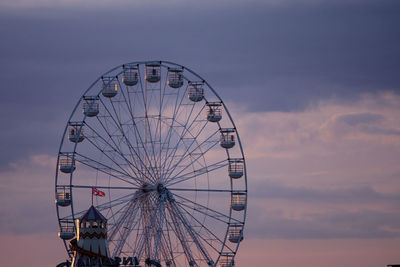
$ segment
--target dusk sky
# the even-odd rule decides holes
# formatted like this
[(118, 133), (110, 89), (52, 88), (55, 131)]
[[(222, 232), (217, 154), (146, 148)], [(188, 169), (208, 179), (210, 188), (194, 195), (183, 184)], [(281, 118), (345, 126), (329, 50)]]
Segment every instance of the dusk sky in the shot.
[(0, 203), (0, 256), (3, 266), (53, 267), (67, 257), (63, 244), (57, 235), (58, 225), (54, 203), (54, 178), (58, 148), (65, 125), (72, 110), (81, 95), (97, 77), (113, 67), (128, 62), (143, 60), (167, 60), (189, 67), (207, 80), (225, 101), (237, 125), (243, 144), (248, 166), (249, 195), (245, 237), (236, 260), (236, 266), (337, 267), (374, 267), (400, 263), (400, 0), (231, 0), (213, 1), (175, 0), (171, 1), (115, 0), (58, 0), (0, 0), (0, 77), (2, 92), (0, 100)]

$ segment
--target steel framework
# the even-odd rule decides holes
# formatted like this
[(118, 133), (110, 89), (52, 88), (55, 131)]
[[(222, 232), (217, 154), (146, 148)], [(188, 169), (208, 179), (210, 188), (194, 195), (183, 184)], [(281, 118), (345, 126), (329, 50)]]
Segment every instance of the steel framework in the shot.
[[(215, 266), (226, 267), (234, 265), (234, 259), (243, 236), (247, 203), (247, 178), (245, 157), (237, 129), (225, 104), (208, 82), (190, 69), (175, 63), (164, 61), (145, 61), (129, 63), (113, 68), (94, 81), (79, 99), (66, 125), (59, 149), (55, 179), (56, 206), (60, 229), (59, 236), (63, 239), (68, 255), (73, 256), (67, 241), (75, 236), (76, 220), (88, 209), (93, 188), (105, 191), (106, 197), (95, 197), (93, 205), (108, 218), (108, 239), (112, 256), (122, 256), (137, 257), (143, 265), (146, 260), (159, 263), (165, 266)], [(218, 119), (210, 115), (210, 106), (218, 106)]]

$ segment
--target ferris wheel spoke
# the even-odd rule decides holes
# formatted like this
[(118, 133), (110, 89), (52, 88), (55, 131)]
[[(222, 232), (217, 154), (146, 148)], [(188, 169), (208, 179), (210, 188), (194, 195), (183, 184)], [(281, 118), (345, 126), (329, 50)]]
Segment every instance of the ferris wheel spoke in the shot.
[[(164, 234), (165, 233), (161, 233), (161, 234), (163, 241), (164, 242), (160, 242), (160, 253), (165, 260), (169, 260), (170, 264), (172, 264), (172, 259), (169, 258), (171, 258), (171, 254), (170, 256), (168, 252), (169, 251), (168, 247), (166, 247), (165, 239)], [(173, 265), (174, 266), (176, 266), (175, 262)], [(161, 259), (159, 261), (161, 264)]]
[(117, 190), (121, 189), (132, 190), (136, 190), (143, 189), (143, 187), (135, 186), (100, 186), (94, 185), (96, 186), (80, 185), (72, 185), (69, 187), (76, 188), (88, 188), (105, 189), (113, 189)]
[[(199, 237), (211, 247), (215, 252), (219, 252), (219, 249), (212, 245), (211, 242), (214, 241), (218, 242), (220, 245), (224, 246), (224, 240), (220, 238), (214, 233), (205, 225), (196, 218), (192, 213), (187, 210), (187, 207), (184, 206), (179, 203), (177, 203), (181, 208), (181, 209), (185, 211), (185, 213), (191, 217), (192, 219), (196, 221), (202, 229), (205, 229), (212, 238), (211, 237), (207, 239), (199, 235)], [(225, 246), (232, 252), (234, 252), (229, 246)]]
[[(139, 207), (137, 204), (139, 199), (145, 196), (146, 194), (147, 193), (143, 193), (135, 192), (134, 195), (127, 204), (120, 208), (116, 214), (119, 214), (119, 218), (116, 219), (109, 230), (110, 234), (109, 236), (110, 240), (113, 240), (116, 233), (120, 231), (121, 226), (127, 221), (131, 221), (129, 220), (133, 218), (130, 218)], [(114, 215), (114, 213), (112, 217), (116, 216)]]
[[(132, 241), (126, 243), (127, 245), (130, 249), (129, 253), (126, 254), (130, 255), (136, 255), (140, 259), (139, 255), (137, 254), (138, 248), (139, 243), (140, 243), (143, 236), (141, 233), (141, 232), (143, 228), (141, 224), (143, 216), (144, 216), (143, 211), (143, 202), (139, 202), (141, 203), (138, 203), (138, 207), (137, 226), (131, 233), (130, 240), (132, 240), (134, 235), (135, 237), (132, 244)], [(133, 235), (132, 233), (133, 231)]]
[(156, 129), (159, 129), (159, 136), (160, 148), (158, 152), (158, 159), (159, 165), (161, 168), (162, 152), (163, 143), (162, 140), (162, 123), (161, 119), (163, 115), (163, 110), (166, 93), (167, 83), (167, 79), (165, 79), (165, 80), (162, 92), (162, 96), (160, 102), (159, 116), (158, 123)]
[[(128, 97), (129, 101), (128, 102), (126, 97), (123, 91), (121, 91), (127, 107), (128, 108), (128, 112), (132, 121), (132, 123), (135, 129), (134, 131), (136, 139), (137, 145), (139, 145), (138, 142), (137, 137), (139, 137), (140, 139), (141, 144), (142, 142), (142, 147), (144, 148), (146, 147), (143, 142), (142, 140), (139, 132), (136, 125), (135, 118), (133, 114), (133, 111), (130, 102), (129, 95), (129, 91), (128, 93)], [(153, 171), (152, 173), (154, 178), (155, 178), (156, 175)], [(118, 78), (118, 82), (120, 86), (121, 88), (122, 86), (120, 82)], [(147, 157), (150, 158), (148, 155), (147, 153)], [(152, 169), (151, 165), (150, 168), (151, 169)], [(148, 152), (146, 151), (145, 151), (146, 153)], [(129, 102), (129, 105), (128, 103)], [(151, 161), (150, 162), (151, 164)]]
[[(212, 140), (212, 138), (219, 132), (217, 131), (213, 133), (207, 138), (200, 143), (198, 143), (196, 139), (197, 137), (193, 139), (192, 143), (189, 145), (181, 157), (180, 161), (173, 166), (172, 165), (172, 170), (178, 166), (181, 162), (194, 155), (199, 154), (202, 156), (216, 145), (217, 145), (219, 141), (218, 139)], [(191, 148), (193, 144), (195, 144), (196, 142), (196, 146), (192, 149)], [(202, 152), (202, 149), (205, 149), (205, 152)], [(199, 150), (199, 152), (195, 151)]]
[[(232, 221), (235, 223), (241, 223), (240, 221), (233, 218), (228, 215), (224, 214), (220, 212), (205, 206), (195, 202), (189, 199), (177, 194), (174, 194), (174, 196), (182, 200), (184, 200), (179, 202), (181, 206), (182, 205), (190, 209), (199, 213), (201, 213), (209, 217), (210, 218), (217, 220), (226, 224), (230, 223)], [(187, 203), (187, 202), (191, 204), (187, 204)]]
[[(130, 152), (133, 158), (133, 155), (136, 155), (141, 162), (142, 167), (147, 170), (150, 175), (150, 172), (147, 167), (145, 163), (141, 160), (141, 157), (137, 154), (136, 150), (132, 147), (132, 145), (126, 136), (120, 124), (116, 121), (107, 107), (104, 102), (100, 99), (100, 101), (112, 120), (114, 126), (116, 126), (116, 129), (121, 133)], [(147, 157), (149, 156), (145, 153), (147, 156)], [(105, 128), (104, 126), (103, 128)], [(110, 136), (112, 136), (111, 134)], [(146, 150), (144, 151), (146, 152)], [(145, 175), (144, 177), (146, 177)]]
[(144, 252), (146, 258), (150, 258), (151, 248), (152, 243), (153, 229), (155, 229), (154, 225), (155, 219), (155, 213), (157, 213), (152, 210), (148, 208), (152, 206), (152, 199), (148, 198), (146, 202), (143, 203), (142, 207), (142, 211), (143, 215), (141, 219), (143, 232), (142, 237), (140, 241), (137, 246), (137, 252), (136, 252), (139, 258), (141, 258)]
[[(89, 158), (77, 152), (75, 152), (75, 160), (87, 166), (106, 174), (115, 178), (119, 180), (123, 181), (132, 185), (137, 185), (138, 182), (140, 182), (140, 179), (135, 178), (128, 174), (117, 170), (109, 166)], [(127, 178), (131, 180), (129, 180), (125, 179)]]
[(125, 161), (127, 165), (128, 165), (132, 168), (133, 167), (136, 171), (136, 172), (133, 170), (134, 173), (139, 173), (143, 175), (143, 174), (139, 168), (135, 166), (137, 165), (136, 164), (132, 164), (125, 156), (125, 153), (122, 152), (119, 146), (112, 137), (112, 134), (108, 131), (107, 127), (103, 124), (99, 118), (97, 118), (99, 123), (102, 127), (105, 132), (106, 132), (110, 139), (113, 144), (112, 146), (110, 143), (92, 127), (86, 122), (85, 124), (101, 139), (104, 144), (111, 148), (111, 150), (116, 151), (114, 152)]
[(164, 255), (164, 259), (167, 261), (169, 260), (171, 263), (173, 267), (176, 267), (175, 259), (176, 255), (172, 254), (174, 253), (173, 246), (172, 247), (170, 232), (173, 231), (169, 228), (169, 224), (167, 220), (167, 218), (165, 224), (166, 231), (163, 231), (162, 234), (163, 239), (162, 246), (162, 250)]
[[(208, 192), (225, 193), (231, 193), (234, 191), (230, 189), (210, 189), (192, 188), (172, 188), (168, 187), (168, 190), (171, 191), (178, 191), (195, 192)], [(247, 192), (244, 190), (235, 190), (235, 192)]]
[[(198, 145), (197, 139), (207, 124), (205, 124), (196, 136), (194, 136), (191, 138), (185, 138), (188, 139), (194, 139), (186, 149), (182, 156), (181, 154), (180, 156), (180, 160), (173, 166), (172, 165), (172, 169), (185, 159), (186, 157), (191, 155), (192, 153), (198, 149), (200, 149), (202, 145), (207, 144), (208, 140), (218, 133), (220, 131), (218, 130), (214, 132), (199, 144)], [(166, 168), (167, 170), (171, 169), (171, 165), (176, 155), (177, 149), (178, 151), (178, 146), (180, 142), (178, 142), (174, 149), (174, 152), (171, 156), (170, 154), (170, 158), (168, 166)], [(191, 147), (195, 142), (197, 145), (189, 154), (188, 152)], [(183, 140), (181, 136), (179, 141)]]
[[(140, 208), (136, 205), (135, 207), (131, 207), (126, 215), (127, 220), (126, 218), (122, 224), (124, 225), (122, 231), (118, 228), (118, 230), (120, 238), (117, 243), (113, 254), (114, 258), (115, 256), (120, 254), (130, 234), (137, 225), (138, 224), (140, 219), (138, 217), (136, 213), (139, 209)], [(114, 230), (114, 234), (115, 232), (117, 228), (115, 228)]]
[[(192, 159), (190, 163), (185, 165), (179, 172), (174, 175), (177, 176), (190, 167), (200, 159), (204, 157), (205, 154), (218, 144), (218, 141), (209, 141), (209, 139), (213, 136), (211, 136), (205, 140), (201, 143), (196, 146), (191, 152), (187, 153), (188, 149), (185, 153), (185, 156), (183, 157), (168, 170), (165, 172), (168, 173), (164, 176), (169, 177), (171, 177), (173, 173), (176, 169), (180, 167), (180, 165), (187, 157), (191, 157), (194, 155), (196, 155), (195, 151), (199, 149), (198, 156), (194, 159)], [(202, 145), (206, 146), (204, 151), (201, 150), (201, 146), (204, 146)], [(168, 178), (166, 182), (167, 182), (172, 178)]]
[(114, 252), (112, 253), (113, 257), (115, 257), (122, 254), (123, 247), (126, 245), (131, 249), (133, 249), (133, 248), (127, 241), (127, 240), (129, 237), (130, 232), (135, 228), (139, 221), (138, 219), (137, 221), (133, 223), (130, 225), (125, 226), (122, 232), (119, 236), (121, 238), (113, 241), (115, 245)]
[(159, 254), (159, 249), (161, 245), (162, 239), (162, 234), (163, 226), (165, 218), (165, 206), (166, 196), (164, 193), (158, 200), (158, 204), (157, 206), (158, 210), (157, 212), (159, 216), (156, 216), (157, 221), (156, 227), (157, 227), (154, 240), (154, 254), (155, 259), (159, 260), (160, 259)]
[[(143, 142), (142, 138), (136, 124), (135, 117), (133, 113), (131, 102), (129, 96), (129, 91), (126, 89), (128, 95), (126, 97), (123, 91), (121, 91), (127, 107), (128, 108), (128, 112), (130, 116), (134, 130), (135, 138), (138, 149), (139, 147), (139, 140), (144, 150), (145, 150), (145, 146), (146, 147)], [(148, 151), (144, 151), (146, 153), (146, 157), (149, 159), (150, 158), (147, 152)], [(118, 82), (121, 88), (122, 88), (122, 86), (118, 78)], [(141, 157), (136, 152), (138, 158), (140, 159)], [(156, 175), (153, 171), (152, 173), (155, 178)], [(141, 164), (144, 165), (143, 161)], [(152, 169), (151, 165), (150, 168), (151, 169)], [(134, 157), (133, 157), (134, 159), (136, 158)]]
[[(125, 132), (123, 128), (123, 125), (114, 105), (114, 101), (110, 99), (111, 105), (116, 116), (116, 123), (120, 124), (119, 125), (118, 129), (119, 129), (131, 153), (131, 155), (133, 155), (132, 151), (136, 153), (136, 151), (130, 141), (127, 137)], [(155, 175), (154, 173), (149, 171), (149, 175), (152, 176), (153, 180), (155, 180)], [(150, 166), (150, 170), (152, 169), (151, 162), (150, 160), (149, 162)], [(147, 170), (148, 169), (146, 165), (145, 164)], [(146, 149), (145, 152), (147, 152)], [(148, 178), (150, 178), (149, 176)]]
[[(133, 194), (128, 194), (108, 202), (98, 205), (96, 205), (96, 209), (100, 210), (98, 211), (103, 211), (120, 205), (130, 200), (131, 199), (124, 199), (129, 197)], [(79, 211), (75, 211), (73, 215), (72, 214), (62, 218), (66, 219), (73, 219), (73, 216), (77, 217), (79, 217), (83, 215), (83, 214), (87, 212), (87, 211), (86, 207), (85, 209)], [(93, 188), (93, 186), (89, 187), (90, 186), (81, 187), (83, 186), (72, 186), (70, 187), (79, 188)]]
[[(113, 156), (115, 156), (120, 159), (123, 160), (128, 167), (132, 172), (134, 174), (139, 177), (140, 172), (136, 167), (137, 164), (135, 158), (131, 156), (131, 160), (136, 164), (132, 164), (132, 162), (128, 159), (127, 159), (125, 155), (131, 155), (121, 151), (120, 146), (121, 139), (118, 144), (116, 142), (112, 136), (112, 135), (107, 132), (112, 144), (108, 141), (102, 136), (92, 127), (91, 127), (87, 124), (94, 134), (92, 137), (88, 135), (88, 139), (99, 140), (104, 146), (110, 148), (111, 150), (102, 149), (97, 145), (97, 149), (99, 150), (108, 157), (111, 157), (107, 154), (109, 153)], [(95, 144), (92, 145), (96, 146)]]
[[(151, 130), (148, 111), (148, 107), (149, 107), (151, 103), (152, 91), (156, 90), (160, 90), (161, 92), (161, 88), (159, 89), (154, 89), (152, 88), (148, 89), (147, 86), (148, 82), (146, 80), (144, 88), (140, 79), (140, 83), (143, 100), (144, 116), (144, 131), (145, 129), (144, 138), (145, 138), (144, 143), (145, 143), (144, 150), (147, 154), (147, 155), (150, 153), (150, 155), (147, 160), (148, 160), (147, 164), (149, 164), (151, 169), (154, 170), (156, 169), (156, 166), (153, 166), (152, 161), (155, 161), (155, 152), (154, 143)], [(148, 154), (147, 149), (147, 144), (149, 143), (151, 144), (151, 148), (149, 152)], [(153, 175), (154, 181), (157, 179), (155, 174), (153, 171)], [(146, 94), (150, 91), (150, 97)], [(147, 137), (149, 137), (150, 141), (147, 140)], [(151, 150), (152, 152), (151, 154), (150, 152)], [(153, 155), (153, 157), (150, 156)]]
[[(189, 127), (187, 127), (188, 124), (195, 105), (193, 103), (191, 108), (189, 116), (187, 117), (186, 122), (182, 124), (181, 123), (177, 123), (183, 128), (179, 135), (179, 139), (177, 143), (168, 155), (167, 153), (165, 159), (171, 158), (167, 168), (169, 168), (170, 163), (171, 165), (172, 160), (175, 156), (180, 144), (185, 140), (186, 133), (188, 132), (188, 128), (190, 128), (192, 124), (193, 124), (195, 120), (192, 121)], [(201, 109), (196, 117), (201, 113), (202, 109)], [(165, 163), (163, 163), (163, 166), (165, 166)], [(199, 135), (201, 132), (200, 130), (200, 132)]]
[(180, 220), (178, 220), (178, 216), (176, 215), (174, 210), (172, 206), (170, 205), (169, 204), (167, 210), (169, 211), (171, 220), (171, 223), (168, 222), (173, 230), (175, 234), (175, 235), (179, 241), (184, 253), (187, 260), (187, 262), (194, 262), (194, 259), (193, 254), (190, 247), (190, 244), (185, 235), (183, 231), (184, 229)]
[[(186, 85), (185, 89), (183, 92), (178, 105), (178, 102), (180, 89), (178, 89), (177, 97), (176, 98), (174, 108), (171, 119), (171, 124), (169, 128), (164, 142), (163, 143), (167, 144), (167, 148), (165, 152), (164, 162), (161, 164), (163, 168), (165, 165), (165, 163), (168, 158), (169, 154), (170, 146), (171, 139), (174, 127), (178, 127), (174, 124), (177, 123), (179, 124), (176, 117), (179, 111), (182, 106), (182, 103), (188, 89), (188, 85)], [(182, 124), (181, 127), (183, 127)]]
[[(126, 172), (127, 174), (126, 169), (124, 169), (121, 165), (121, 163), (119, 163), (112, 157), (107, 153), (106, 152), (105, 150), (100, 148), (96, 143), (92, 141), (90, 137), (87, 137), (87, 139), (97, 150), (103, 154), (111, 161), (117, 166), (118, 166), (121, 171), (122, 172)], [(137, 176), (137, 174), (132, 168), (130, 163), (129, 162), (124, 164), (125, 165), (126, 165), (132, 170), (133, 174), (133, 175)], [(139, 181), (139, 178), (138, 179)]]
[(171, 203), (172, 210), (174, 210), (174, 215), (181, 221), (182, 225), (186, 231), (190, 236), (192, 240), (201, 254), (207, 262), (211, 262), (212, 261), (210, 256), (199, 238), (197, 233), (194, 230), (190, 224), (188, 220), (176, 202), (176, 201), (173, 200), (169, 203)]
[(131, 200), (131, 198), (134, 193), (129, 193), (131, 194), (128, 194), (110, 201), (108, 202), (103, 203), (95, 206), (100, 211), (112, 208), (118, 206), (127, 202)]
[[(161, 134), (161, 130), (162, 108), (165, 95), (166, 84), (167, 86), (166, 80), (164, 80), (164, 86), (161, 85), (160, 81), (158, 89), (151, 89), (151, 92), (155, 91), (159, 91), (158, 98), (155, 96), (156, 92), (152, 93), (151, 94), (149, 103), (146, 100), (146, 113), (147, 111), (147, 105), (152, 108), (151, 101), (153, 98), (154, 104), (154, 110), (157, 110), (158, 114), (151, 116), (156, 119), (156, 121), (154, 129), (154, 133), (152, 133), (150, 125), (152, 124), (148, 121), (149, 133), (152, 146), (152, 152), (155, 169), (158, 170), (160, 165), (159, 162), (162, 149)], [(157, 176), (160, 174), (157, 172)], [(147, 91), (147, 85), (146, 88)]]
[(192, 138), (196, 138), (200, 135), (207, 124), (208, 122), (209, 121), (205, 120), (205, 123), (201, 128), (200, 130), (194, 137), (190, 130), (194, 123), (204, 121), (202, 120), (198, 120), (199, 115), (202, 113), (206, 105), (204, 104), (195, 117), (189, 125), (190, 126), (187, 126), (189, 118), (188, 119), (186, 122), (186, 124), (180, 124), (183, 128), (181, 134), (180, 132), (180, 137), (177, 143), (172, 150), (169, 155), (167, 154), (165, 158), (167, 159), (174, 156), (179, 146), (184, 139), (186, 139), (185, 137), (188, 133), (190, 134)]
[(165, 184), (169, 186), (170, 186), (189, 180), (197, 177), (206, 173), (210, 173), (215, 170), (228, 166), (229, 164), (226, 160), (222, 160), (222, 161), (217, 162), (195, 170), (182, 174), (178, 176), (174, 176), (170, 178), (168, 183)]
[[(120, 207), (118, 211), (117, 209), (117, 212), (112, 212), (112, 214), (109, 218), (109, 219), (113, 219), (114, 221), (113, 226), (114, 228), (116, 224), (115, 221), (118, 220), (114, 218), (119, 215), (120, 216), (121, 216), (120, 212), (124, 209), (126, 209), (127, 206), (133, 202), (136, 202), (137, 198), (138, 200), (137, 193), (137, 192), (135, 192), (136, 194), (132, 197), (134, 198), (129, 199), (129, 201), (126, 201), (131, 203), (126, 203), (125, 205)], [(140, 197), (144, 196), (144, 194), (140, 196)]]

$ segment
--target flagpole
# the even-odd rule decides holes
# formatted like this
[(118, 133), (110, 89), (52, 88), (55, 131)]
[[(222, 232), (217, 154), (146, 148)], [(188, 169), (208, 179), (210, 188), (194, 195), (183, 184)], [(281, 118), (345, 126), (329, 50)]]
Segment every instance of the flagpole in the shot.
[(91, 194), (91, 201), (93, 207), (93, 189), (92, 187)]

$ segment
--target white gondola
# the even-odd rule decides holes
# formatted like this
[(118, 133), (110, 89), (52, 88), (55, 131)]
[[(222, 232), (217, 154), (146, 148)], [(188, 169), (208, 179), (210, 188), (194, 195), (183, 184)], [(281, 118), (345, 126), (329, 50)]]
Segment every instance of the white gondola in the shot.
[(65, 240), (69, 240), (73, 238), (75, 235), (75, 230), (73, 224), (74, 223), (70, 223), (70, 226), (67, 222), (65, 225), (61, 225), (59, 229), (58, 235), (61, 239)]
[(123, 83), (128, 86), (134, 86), (138, 83), (139, 79), (138, 70), (137, 66), (124, 66), (124, 71), (122, 77)]
[(203, 82), (189, 82), (188, 94), (188, 98), (192, 101), (194, 102), (198, 102), (204, 99), (204, 95)]
[(211, 103), (207, 103), (208, 108), (207, 115), (207, 120), (211, 122), (218, 122), (222, 119), (222, 115), (221, 104), (220, 102), (209, 102)]
[(237, 211), (241, 211), (245, 209), (246, 205), (246, 193), (240, 192), (232, 192), (231, 199), (231, 206), (233, 210)]
[(234, 259), (232, 255), (221, 255), (221, 257), (218, 263), (218, 267), (234, 267)]
[(161, 77), (161, 73), (160, 64), (155, 63), (153, 64), (146, 64), (145, 73), (145, 79), (150, 83), (156, 83), (160, 81)]
[(115, 77), (102, 77), (103, 85), (102, 94), (104, 97), (111, 98), (117, 95), (118, 85), (116, 80)]
[(230, 159), (228, 168), (229, 176), (234, 179), (237, 179), (242, 177), (244, 172), (244, 164), (243, 159)]
[(82, 129), (82, 123), (70, 123), (70, 125), (68, 137), (69, 140), (74, 143), (77, 142), (81, 142), (85, 139), (83, 127)]
[(75, 160), (72, 159), (72, 155), (68, 154), (66, 155), (61, 155), (59, 159), (59, 170), (64, 173), (70, 173), (74, 171), (75, 169)]
[(228, 149), (232, 148), (235, 144), (235, 130), (231, 128), (226, 128), (228, 129), (221, 129), (220, 144), (222, 148)]
[(71, 205), (71, 197), (70, 192), (66, 192), (65, 188), (60, 191), (57, 191), (56, 194), (56, 199), (55, 201), (57, 205), (62, 207), (66, 207), (70, 205)]
[(242, 231), (243, 229), (243, 225), (239, 224), (234, 224), (232, 225), (231, 226), (230, 224), (228, 233), (229, 237), (228, 238), (230, 242), (235, 243), (241, 242), (243, 239)]
[(183, 86), (184, 82), (182, 71), (184, 70), (180, 69), (170, 68), (168, 71), (168, 85), (172, 88), (179, 88)]
[(99, 97), (93, 96), (84, 96), (83, 98), (84, 100), (82, 108), (82, 113), (88, 117), (94, 117), (98, 115), (99, 113), (99, 103), (97, 102), (98, 98)]

